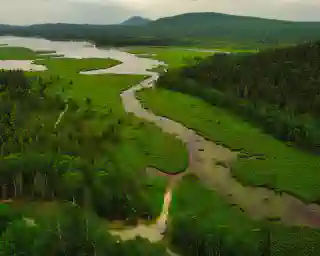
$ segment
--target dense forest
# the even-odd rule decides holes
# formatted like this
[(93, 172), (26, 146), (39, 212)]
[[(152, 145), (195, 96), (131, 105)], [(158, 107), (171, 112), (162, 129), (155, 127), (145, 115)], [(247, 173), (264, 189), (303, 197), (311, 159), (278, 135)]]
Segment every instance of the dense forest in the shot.
[[(158, 215), (159, 209), (151, 209), (150, 198), (144, 195), (146, 191), (148, 182), (142, 176), (139, 180), (135, 179), (135, 174), (122, 167), (113, 156), (113, 145), (122, 138), (119, 137), (121, 120), (112, 121), (112, 116), (105, 116), (100, 118), (107, 118), (111, 120), (102, 133), (95, 133), (90, 125), (90, 119), (97, 114), (91, 109), (80, 110), (76, 103), (71, 100), (67, 103), (58, 96), (52, 99), (42, 90), (57, 77), (45, 82), (40, 78), (28, 78), (20, 71), (2, 71), (0, 75), (2, 85), (0, 106), (1, 114), (1, 164), (0, 168), (1, 184), (1, 200), (19, 198), (49, 200), (68, 200), (95, 210), (99, 215), (113, 219), (129, 220), (134, 222), (141, 218), (149, 219)], [(47, 112), (50, 108), (51, 115), (55, 119), (64, 108), (68, 104), (68, 113), (59, 127), (54, 127), (55, 120), (48, 120)], [(89, 108), (91, 103), (89, 99), (85, 99)]]
[(215, 42), (220, 41), (242, 44), (247, 44), (259, 46), (268, 45), (272, 45), (302, 42), (311, 40), (320, 39), (320, 23), (316, 22), (292, 22), (240, 16), (229, 15), (217, 13), (188, 13), (180, 15), (158, 19), (139, 26), (113, 25), (91, 25), (61, 24), (46, 24), (26, 26), (10, 26), (4, 25), (0, 26), (0, 35), (7, 35), (26, 36), (30, 37), (38, 36), (54, 40), (86, 40), (91, 41), (99, 45), (113, 45), (117, 46), (130, 45), (191, 45), (212, 46)]
[(126, 255), (137, 256), (146, 255), (163, 256), (167, 255), (165, 247), (159, 244), (152, 244), (146, 240), (139, 238), (126, 242), (120, 242), (118, 238), (111, 235), (107, 232), (106, 225), (102, 222), (93, 214), (82, 211), (78, 206), (69, 203), (65, 203), (60, 206), (59, 211), (55, 211), (54, 213), (46, 217), (42, 210), (42, 216), (32, 219), (24, 217), (28, 210), (21, 210), (14, 206), (6, 205), (2, 205), (0, 209), (0, 256), (19, 255), (30, 255), (34, 256), (51, 255), (95, 255), (99, 256), (108, 255)]
[(320, 125), (319, 121), (320, 105), (320, 76), (319, 72), (320, 66), (320, 42), (315, 43), (308, 43), (288, 48), (267, 50), (257, 54), (245, 56), (218, 54), (198, 62), (198, 64), (186, 67), (180, 70), (172, 70), (160, 77), (157, 85), (163, 87), (197, 96), (204, 99), (211, 104), (227, 108), (239, 115), (261, 127), (264, 131), (273, 135), (279, 139), (314, 152), (320, 152)]

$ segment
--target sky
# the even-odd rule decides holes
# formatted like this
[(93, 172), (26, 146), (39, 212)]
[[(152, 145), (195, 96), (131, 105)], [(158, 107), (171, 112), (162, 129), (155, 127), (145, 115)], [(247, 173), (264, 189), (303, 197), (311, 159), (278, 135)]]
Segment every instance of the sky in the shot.
[(118, 23), (132, 16), (141, 16), (153, 19), (189, 12), (219, 12), (224, 13), (290, 20), (309, 21), (320, 21), (320, 0), (0, 0), (0, 24), (26, 25), (40, 23), (76, 23), (99, 24), (113, 24)]

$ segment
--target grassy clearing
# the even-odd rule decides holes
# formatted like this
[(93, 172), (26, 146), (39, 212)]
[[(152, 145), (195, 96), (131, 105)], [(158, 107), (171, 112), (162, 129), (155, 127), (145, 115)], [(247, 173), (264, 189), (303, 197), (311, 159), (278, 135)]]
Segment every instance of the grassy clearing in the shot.
[(151, 58), (163, 61), (169, 65), (169, 67), (173, 68), (178, 67), (185, 65), (189, 58), (190, 59), (191, 59), (195, 57), (201, 57), (203, 58), (211, 55), (214, 53), (206, 52), (201, 52), (196, 50), (188, 50), (183, 48), (173, 47), (131, 47), (126, 50), (127, 51), (136, 54), (155, 54), (155, 56), (148, 56), (146, 57)]
[[(222, 144), (234, 150), (243, 152), (232, 167), (233, 174), (242, 182), (248, 185), (261, 186), (265, 186), (290, 193), (308, 201), (314, 201), (320, 199), (320, 188), (318, 185), (320, 182), (320, 160), (319, 156), (314, 156), (287, 146), (285, 144), (262, 132), (248, 123), (224, 110), (210, 105), (200, 100), (190, 96), (161, 89), (141, 91), (138, 95), (144, 105), (159, 115), (165, 116), (182, 123), (200, 133), (204, 136), (220, 144)], [(251, 157), (249, 156), (261, 155), (265, 157)]]
[(38, 60), (34, 63), (41, 65), (46, 65), (50, 73), (53, 73), (61, 75), (78, 75), (79, 72), (84, 71), (92, 70), (109, 68), (116, 65), (122, 63), (114, 59), (92, 58), (81, 59), (65, 58), (51, 58), (50, 57), (43, 60)]
[[(175, 191), (170, 211), (171, 221), (173, 225), (170, 231), (171, 238), (175, 246), (180, 248), (184, 255), (201, 255), (212, 255), (199, 250), (195, 251), (195, 247), (201, 248), (202, 242), (207, 241), (208, 245), (214, 243), (218, 237), (222, 237), (222, 242), (234, 249), (237, 253), (236, 255), (242, 255), (240, 252), (247, 252), (243, 255), (257, 255), (248, 252), (256, 252), (262, 240), (266, 240), (268, 229), (270, 233), (270, 242), (271, 255), (294, 255), (298, 256), (303, 255), (319, 255), (320, 251), (320, 230), (305, 228), (291, 228), (276, 224), (255, 221), (248, 218), (241, 210), (226, 203), (225, 200), (214, 192), (203, 187), (201, 183), (194, 177), (188, 176), (184, 178)], [(184, 238), (179, 239), (176, 235), (182, 232)]]
[(26, 48), (14, 47), (8, 47), (4, 46), (6, 47), (0, 47), (0, 60), (32, 60), (40, 56), (37, 54), (38, 53)]

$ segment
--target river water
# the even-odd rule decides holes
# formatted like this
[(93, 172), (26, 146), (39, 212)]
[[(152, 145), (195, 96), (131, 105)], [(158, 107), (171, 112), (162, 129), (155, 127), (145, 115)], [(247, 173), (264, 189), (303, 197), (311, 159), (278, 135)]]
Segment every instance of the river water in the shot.
[(9, 70), (18, 69), (26, 71), (44, 71), (48, 69), (46, 67), (42, 65), (38, 65), (34, 64), (32, 60), (0, 60), (0, 69)]

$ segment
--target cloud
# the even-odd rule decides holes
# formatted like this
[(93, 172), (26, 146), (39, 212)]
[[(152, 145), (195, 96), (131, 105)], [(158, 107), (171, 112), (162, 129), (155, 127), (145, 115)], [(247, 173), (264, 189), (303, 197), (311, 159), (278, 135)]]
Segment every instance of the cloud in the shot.
[(6, 8), (0, 8), (0, 23), (5, 24), (22, 24), (47, 23), (55, 23), (59, 22), (72, 23), (82, 23), (105, 24), (109, 24), (118, 23), (124, 20), (130, 16), (135, 15), (135, 11), (130, 9), (125, 6), (121, 6), (112, 1), (68, 0), (0, 0), (0, 6), (4, 6)]
[(0, 23), (11, 24), (21, 24), (44, 23), (58, 22), (111, 24), (120, 22), (131, 16), (140, 15), (154, 19), (165, 16), (169, 16), (187, 12), (199, 12), (208, 11), (273, 18), (293, 20), (316, 20), (320, 21), (320, 0), (0, 0), (0, 17)]

